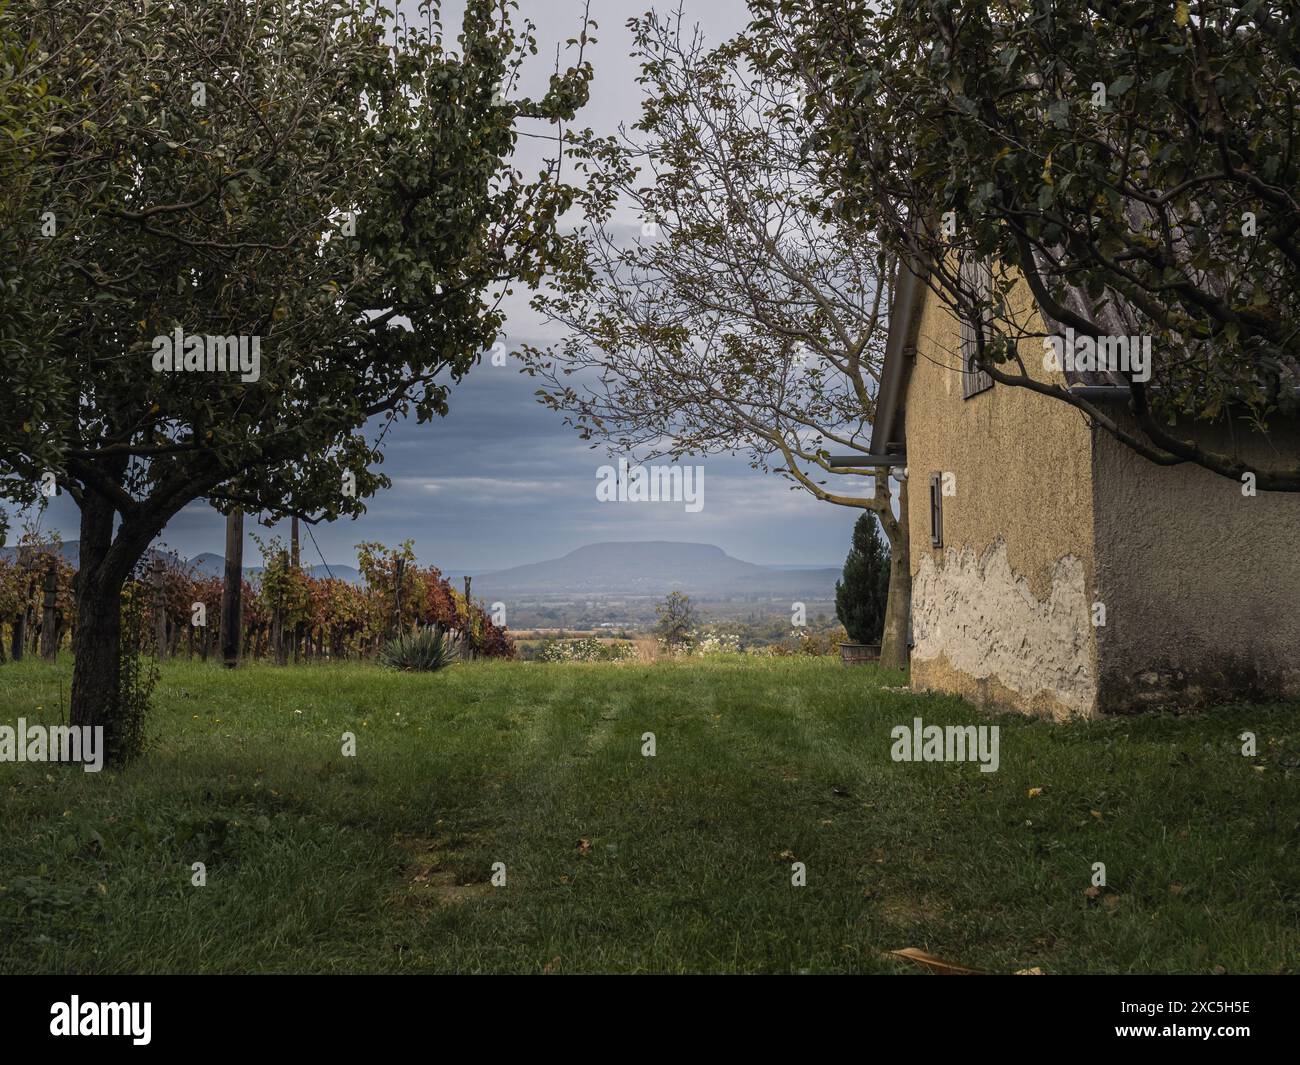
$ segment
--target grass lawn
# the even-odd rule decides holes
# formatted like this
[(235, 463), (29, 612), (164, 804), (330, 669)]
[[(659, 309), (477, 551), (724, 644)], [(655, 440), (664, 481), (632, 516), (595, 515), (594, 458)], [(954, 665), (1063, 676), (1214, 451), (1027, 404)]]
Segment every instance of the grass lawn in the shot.
[[(901, 678), (826, 660), (737, 658), (656, 665), (469, 663), (435, 676), (392, 675), (370, 666), (252, 667), (232, 675), (198, 663), (166, 666), (156, 694), (150, 755), (127, 771), (89, 774), (67, 766), (0, 763), (0, 972), (911, 972), (879, 954), (912, 945), (970, 967), (1004, 972), (1296, 972), (1300, 962), (1300, 706), (1227, 707), (1199, 716), (1149, 716), (1071, 725), (981, 715), (959, 700), (890, 690)], [(892, 762), (890, 729), (918, 715), (928, 724), (1000, 724), (1000, 766)], [(68, 663), (0, 665), (0, 723), (59, 721), (60, 683), (66, 701)], [(1112, 895), (1087, 899), (1094, 862), (1104, 862)], [(1238, 734), (1256, 732), (1259, 755), (1243, 758)], [(357, 734), (357, 757), (340, 756), (343, 732)], [(806, 863), (807, 886), (791, 886), (791, 862)], [(207, 886), (190, 886), (194, 861), (207, 863)], [(506, 863), (506, 886), (489, 885), (494, 862)], [(657, 756), (642, 757), (644, 732), (656, 733)]]

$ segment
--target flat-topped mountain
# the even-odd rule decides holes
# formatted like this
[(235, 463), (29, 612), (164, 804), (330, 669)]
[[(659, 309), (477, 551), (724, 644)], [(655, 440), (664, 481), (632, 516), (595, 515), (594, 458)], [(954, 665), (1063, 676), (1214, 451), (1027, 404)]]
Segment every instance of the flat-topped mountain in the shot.
[(482, 573), (474, 578), (475, 597), (533, 594), (592, 594), (663, 595), (678, 589), (690, 595), (754, 596), (759, 595), (823, 596), (832, 593), (839, 571), (832, 568), (789, 569), (759, 565), (734, 558), (715, 545), (666, 541), (597, 542), (577, 549), (559, 558)]

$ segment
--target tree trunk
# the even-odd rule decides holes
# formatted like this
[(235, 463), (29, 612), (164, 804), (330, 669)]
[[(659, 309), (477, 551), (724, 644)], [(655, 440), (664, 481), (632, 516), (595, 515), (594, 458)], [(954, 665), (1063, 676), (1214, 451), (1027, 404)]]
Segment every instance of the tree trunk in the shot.
[[(76, 620), (73, 643), (74, 665), (70, 705), (70, 724), (74, 726), (104, 726), (106, 741), (111, 745), (114, 741), (114, 721), (120, 678), (121, 596), (126, 574), (110, 567), (108, 559), (113, 529), (113, 510), (107, 503), (88, 493), (83, 501), (80, 528), (79, 567), (75, 580)], [(110, 745), (108, 757), (113, 758), (113, 749)]]
[[(120, 676), (121, 607), (122, 580), (112, 587), (102, 579), (93, 594), (87, 594), (79, 588), (77, 604), (77, 621), (74, 637), (74, 671), (71, 692), (70, 723), (74, 726), (105, 726), (105, 739), (111, 742)], [(83, 543), (82, 570), (78, 573), (86, 572)], [(91, 584), (94, 571), (90, 571), (86, 584)]]
[(877, 474), (877, 501), (884, 504), (877, 512), (890, 546), (890, 577), (879, 664), (887, 668), (906, 669), (908, 664), (908, 635), (910, 615), (912, 582), (910, 564), (907, 481), (899, 480), (899, 516), (895, 519), (890, 501), (888, 473), (881, 469)]

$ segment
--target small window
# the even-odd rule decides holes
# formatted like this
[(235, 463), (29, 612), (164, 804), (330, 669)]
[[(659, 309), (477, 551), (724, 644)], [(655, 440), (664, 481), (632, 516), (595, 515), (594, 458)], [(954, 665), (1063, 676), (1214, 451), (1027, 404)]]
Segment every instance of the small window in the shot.
[[(983, 310), (984, 319), (979, 323), (971, 322), (963, 315), (961, 322), (961, 350), (963, 389), (963, 398), (969, 398), (992, 387), (994, 382), (988, 373), (976, 367), (975, 362), (978, 352), (980, 334), (986, 343), (991, 334), (988, 309)], [(990, 263), (986, 260), (970, 260), (963, 263), (961, 268), (962, 288), (973, 293), (982, 301), (990, 299), (992, 288), (992, 273)]]
[(935, 473), (931, 475), (930, 490), (930, 508), (931, 542), (933, 548), (942, 548), (943, 544), (942, 485), (942, 473)]

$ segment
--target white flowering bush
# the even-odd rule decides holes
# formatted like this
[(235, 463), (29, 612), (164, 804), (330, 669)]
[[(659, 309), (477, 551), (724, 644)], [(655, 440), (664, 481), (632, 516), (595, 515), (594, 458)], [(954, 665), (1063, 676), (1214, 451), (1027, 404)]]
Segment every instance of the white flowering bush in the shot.
[(564, 640), (547, 640), (538, 648), (534, 661), (545, 662), (587, 662), (624, 660), (635, 657), (637, 653), (635, 645), (628, 643), (602, 644), (595, 636), (582, 639)]
[(697, 635), (694, 653), (702, 656), (739, 653), (741, 649), (740, 637), (734, 633), (720, 632), (706, 632)]
[(711, 628), (691, 630), (686, 640), (671, 648), (664, 640), (659, 641), (661, 652), (670, 655), (702, 657), (725, 654), (741, 653), (741, 641), (739, 635)]

